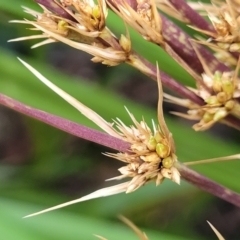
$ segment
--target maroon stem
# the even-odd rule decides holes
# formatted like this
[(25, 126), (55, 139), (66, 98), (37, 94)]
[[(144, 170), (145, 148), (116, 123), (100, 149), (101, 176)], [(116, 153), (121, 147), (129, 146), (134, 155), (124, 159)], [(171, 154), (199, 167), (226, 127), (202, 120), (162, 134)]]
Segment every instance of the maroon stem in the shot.
[(225, 119), (224, 117), (224, 122), (228, 125), (237, 129), (240, 130), (240, 119), (232, 115), (228, 115)]
[[(164, 86), (165, 87), (171, 90), (175, 93), (180, 95), (181, 96), (190, 100), (199, 105), (203, 105), (204, 104), (203, 100), (199, 97), (192, 91), (190, 90), (179, 82), (172, 78), (168, 75), (162, 71), (160, 71), (160, 77), (162, 82)], [(156, 81), (157, 79), (157, 69), (156, 65), (153, 64), (148, 61), (144, 58), (139, 55), (135, 52), (132, 52), (129, 60), (128, 63), (129, 64), (135, 68), (136, 68), (142, 72)]]
[(178, 166), (177, 166), (182, 178), (186, 180), (188, 182), (207, 192), (208, 192), (228, 202), (233, 204), (238, 207), (240, 207), (240, 194), (237, 193), (211, 180), (204, 176), (185, 166), (184, 164), (178, 163)]
[(56, 3), (52, 0), (33, 0), (36, 2), (39, 4), (40, 4), (45, 7), (53, 13), (59, 16), (70, 20), (75, 21), (75, 19), (66, 11)]
[(107, 134), (87, 127), (68, 120), (48, 113), (28, 106), (21, 103), (2, 94), (0, 94), (0, 104), (26, 115), (36, 119), (47, 124), (78, 137), (88, 140), (113, 149), (117, 150), (121, 152), (127, 152), (130, 148), (130, 144), (117, 138), (111, 136)]
[[(165, 40), (180, 57), (194, 70), (201, 75), (204, 71), (202, 65), (197, 56), (189, 40), (191, 37), (180, 28), (172, 22), (165, 17), (161, 15), (163, 26), (163, 35)], [(217, 70), (221, 72), (228, 71), (230, 71), (230, 69), (222, 63), (217, 60), (210, 51), (205, 48), (204, 46), (200, 45), (199, 46), (199, 51), (201, 55), (207, 62), (212, 72), (214, 72)]]
[[(123, 152), (128, 152), (130, 148), (130, 144), (119, 139), (98, 131), (81, 125), (65, 119), (25, 105), (2, 94), (0, 94), (0, 104), (26, 115), (32, 117), (45, 123), (52, 126), (62, 130), (76, 136), (99, 144)], [(179, 170), (183, 179), (184, 179), (190, 183), (195, 185), (201, 189), (208, 192), (229, 202), (235, 205), (240, 207), (240, 195), (222, 186), (207, 178), (188, 168), (179, 162), (177, 166)]]
[(170, 3), (186, 18), (190, 21), (190, 23), (200, 29), (212, 32), (215, 32), (215, 30), (212, 25), (197, 12), (190, 7), (185, 0), (169, 0)]

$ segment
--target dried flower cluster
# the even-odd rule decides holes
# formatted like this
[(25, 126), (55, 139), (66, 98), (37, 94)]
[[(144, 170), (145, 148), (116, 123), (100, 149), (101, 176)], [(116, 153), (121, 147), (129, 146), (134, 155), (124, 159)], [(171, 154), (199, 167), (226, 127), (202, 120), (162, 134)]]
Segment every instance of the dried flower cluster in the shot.
[(108, 180), (117, 180), (125, 178), (132, 178), (132, 180), (107, 188), (99, 190), (82, 198), (51, 208), (32, 215), (38, 214), (78, 202), (84, 201), (90, 199), (124, 192), (129, 193), (134, 191), (140, 187), (151, 181), (155, 181), (157, 186), (166, 178), (170, 179), (180, 185), (180, 174), (176, 167), (177, 160), (174, 143), (172, 136), (168, 129), (163, 116), (162, 102), (163, 100), (162, 88), (160, 79), (158, 79), (159, 92), (158, 111), (158, 120), (160, 125), (156, 126), (153, 122), (153, 133), (144, 120), (139, 123), (132, 114), (128, 112), (134, 124), (133, 126), (128, 127), (119, 119), (115, 120), (116, 128), (114, 128), (114, 123), (108, 123), (99, 115), (53, 84), (36, 70), (24, 61), (20, 60), (37, 78), (59, 95), (97, 125), (110, 135), (130, 143), (130, 147), (129, 152), (113, 154), (108, 152), (106, 155), (127, 163), (126, 166), (119, 168), (121, 175), (119, 176)]
[(125, 141), (131, 142), (131, 153), (106, 154), (109, 156), (120, 160), (126, 163), (127, 165), (119, 169), (121, 176), (114, 178), (115, 179), (120, 179), (128, 177), (133, 178), (128, 184), (126, 192), (131, 192), (135, 190), (151, 180), (155, 180), (158, 186), (166, 177), (179, 184), (180, 182), (180, 175), (176, 167), (174, 166), (177, 161), (177, 158), (175, 154), (175, 149), (172, 137), (165, 124), (157, 127), (153, 122), (153, 133), (144, 120), (138, 123), (132, 114), (130, 112), (129, 114), (135, 126), (128, 127), (119, 120), (116, 123), (121, 135), (124, 136)]
[(165, 94), (166, 99), (171, 102), (188, 108), (187, 114), (174, 112), (174, 114), (191, 120), (198, 120), (200, 121), (192, 126), (197, 131), (203, 131), (209, 128), (217, 122), (222, 120), (230, 113), (236, 116), (240, 116), (240, 105), (238, 99), (240, 96), (240, 80), (238, 79), (238, 75), (239, 65), (234, 72), (225, 72), (221, 73), (217, 71), (213, 74), (209, 69), (206, 63), (203, 62), (203, 66), (205, 71), (202, 75), (203, 85), (199, 84), (196, 86), (199, 88), (193, 90), (196, 94), (204, 100), (205, 104), (206, 105), (200, 106), (187, 99), (182, 99)]
[[(133, 122), (132, 126), (128, 127), (119, 119), (110, 124), (96, 113), (56, 86), (25, 62), (20, 60), (25, 66), (45, 84), (97, 125), (108, 134), (130, 145), (128, 151), (115, 154), (111, 153), (105, 154), (126, 163), (119, 170), (121, 175), (108, 180), (118, 180), (128, 178), (131, 179), (117, 185), (99, 190), (81, 198), (27, 216), (33, 216), (79, 202), (123, 192), (130, 193), (149, 182), (154, 180), (157, 186), (166, 178), (170, 179), (178, 184), (180, 183), (180, 176), (179, 169), (184, 171), (178, 164), (172, 135), (168, 129), (164, 119), (162, 106), (163, 98), (162, 82), (174, 91), (188, 97), (188, 99), (182, 99), (165, 94), (165, 98), (171, 102), (189, 108), (188, 114), (176, 113), (174, 114), (190, 119), (200, 121), (192, 127), (198, 131), (206, 130), (219, 121), (226, 122), (225, 117), (231, 114), (239, 118), (240, 114), (239, 102), (240, 92), (240, 82), (238, 78), (238, 72), (240, 64), (240, 59), (237, 63), (238, 57), (231, 55), (236, 61), (231, 61), (231, 65), (237, 65), (235, 72), (229, 69), (215, 58), (200, 45), (191, 44), (188, 36), (172, 23), (159, 15), (157, 7), (161, 8), (180, 19), (191, 23), (191, 18), (188, 18), (186, 12), (184, 14), (174, 5), (174, 1), (148, 0), (129, 1), (119, 0), (98, 0), (97, 4), (91, 0), (36, 0), (43, 9), (43, 14), (24, 7), (26, 12), (36, 17), (35, 21), (23, 20), (16, 20), (11, 22), (33, 25), (35, 31), (41, 31), (42, 34), (18, 38), (10, 41), (15, 41), (35, 39), (44, 39), (43, 41), (34, 45), (36, 47), (55, 42), (62, 42), (76, 49), (84, 51), (94, 56), (92, 61), (101, 63), (111, 66), (115, 66), (121, 63), (128, 63), (157, 81), (159, 90), (158, 111), (158, 119), (159, 125), (153, 122), (153, 131), (149, 128), (144, 120), (139, 123), (127, 109), (129, 115)], [(132, 27), (145, 39), (158, 45), (183, 67), (195, 80), (197, 84), (196, 89), (187, 88), (158, 70), (158, 66), (153, 66), (132, 50), (132, 45), (128, 31), (117, 38), (106, 25), (108, 7), (121, 17), (125, 23)], [(233, 3), (217, 1), (214, 5), (203, 5), (216, 31), (212, 32), (198, 28), (195, 29), (212, 37), (211, 41), (197, 41), (211, 47), (223, 47), (221, 54), (231, 54), (225, 50), (238, 51), (239, 40), (238, 33), (238, 8), (234, 9), (233, 5), (238, 6), (238, 0)], [(218, 158), (228, 160), (240, 155)], [(216, 195), (221, 197), (226, 196), (217, 191)], [(233, 201), (237, 203), (238, 195)], [(207, 184), (204, 189), (210, 190)], [(206, 62), (210, 55), (210, 63)]]
[(107, 16), (107, 10), (105, 1), (99, 1), (97, 6), (93, 1), (77, 1), (67, 1), (55, 2), (56, 6), (55, 7), (57, 12), (61, 9), (65, 14), (60, 14), (52, 12), (45, 7), (40, 5), (43, 9), (43, 13), (36, 12), (28, 8), (24, 8), (26, 12), (36, 17), (36, 21), (22, 20), (23, 21), (16, 20), (11, 22), (26, 24), (29, 24), (35, 27), (33, 30), (42, 31), (42, 34), (18, 38), (10, 41), (15, 41), (46, 38), (46, 40), (36, 44), (32, 47), (35, 48), (47, 44), (59, 41), (64, 43), (72, 47), (86, 52), (94, 56), (92, 61), (114, 66), (126, 61), (127, 57), (127, 53), (131, 48), (130, 42), (126, 36), (122, 35), (120, 40), (118, 41), (109, 29), (105, 25), (105, 20)]
[(211, 32), (199, 29), (197, 30), (207, 35), (212, 37), (211, 41), (216, 42), (217, 46), (223, 49), (228, 50), (231, 52), (240, 52), (240, 35), (239, 31), (240, 17), (239, 19), (240, 13), (240, 2), (237, 0), (227, 0), (225, 1), (213, 0), (211, 4), (203, 4), (201, 9), (199, 4), (197, 8), (205, 12), (204, 14), (208, 16), (216, 32)]

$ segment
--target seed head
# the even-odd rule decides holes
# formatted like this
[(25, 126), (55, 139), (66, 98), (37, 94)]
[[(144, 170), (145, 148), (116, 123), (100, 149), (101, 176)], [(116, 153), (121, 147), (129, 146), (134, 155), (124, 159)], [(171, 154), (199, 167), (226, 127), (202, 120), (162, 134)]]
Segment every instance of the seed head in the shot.
[(238, 73), (240, 64), (240, 60), (238, 61), (237, 66), (234, 72), (224, 72), (222, 73), (218, 71), (214, 73), (211, 72), (208, 66), (200, 55), (195, 47), (196, 53), (197, 53), (205, 71), (202, 75), (202, 84), (197, 84), (197, 89), (192, 89), (196, 94), (204, 100), (205, 104), (206, 105), (200, 106), (188, 100), (184, 100), (165, 94), (166, 99), (171, 102), (185, 107), (189, 109), (187, 114), (173, 112), (177, 115), (188, 119), (200, 121), (192, 127), (197, 131), (201, 131), (205, 130), (209, 128), (217, 122), (222, 120), (230, 113), (238, 117), (240, 116), (240, 112), (239, 111), (240, 107), (238, 99), (240, 95), (240, 81), (238, 78)]
[(156, 125), (153, 121), (153, 130), (150, 129), (144, 119), (139, 122), (135, 119), (134, 115), (126, 109), (133, 123), (131, 126), (127, 126), (119, 119), (115, 120), (114, 123), (110, 123), (105, 120), (95, 112), (62, 90), (52, 83), (31, 66), (23, 61), (19, 60), (41, 81), (64, 99), (97, 125), (110, 135), (130, 143), (130, 148), (128, 152), (110, 153), (106, 153), (105, 155), (122, 161), (126, 165), (118, 169), (121, 175), (107, 180), (118, 180), (127, 178), (131, 178), (128, 181), (108, 188), (101, 189), (86, 196), (79, 199), (50, 208), (29, 216), (35, 215), (79, 202), (95, 198), (112, 195), (123, 192), (129, 193), (134, 191), (149, 182), (154, 181), (158, 186), (166, 178), (170, 179), (180, 185), (180, 175), (176, 167), (177, 159), (175, 152), (175, 147), (172, 135), (169, 131), (163, 117), (162, 101), (163, 101), (162, 87), (160, 79), (158, 79), (159, 94), (158, 109), (158, 117), (159, 125)]
[[(208, 35), (212, 38), (207, 41), (202, 41), (200, 42), (206, 45), (215, 46), (216, 48), (215, 41), (219, 48), (232, 52), (240, 52), (240, 36), (239, 32), (240, 22), (240, 2), (236, 0), (216, 1), (212, 0), (213, 4), (204, 4), (200, 3), (198, 7), (195, 4), (195, 8), (199, 9), (205, 12), (204, 15), (207, 15), (216, 31), (212, 32), (195, 28), (198, 31)], [(214, 44), (208, 44), (212, 40)]]
[[(100, 62), (110, 66), (114, 66), (126, 61), (128, 53), (131, 49), (131, 43), (128, 33), (127, 36), (122, 36), (120, 40), (117, 39), (109, 29), (105, 26), (105, 22), (107, 15), (107, 8), (104, 0), (99, 0), (97, 4), (90, 0), (86, 1), (82, 0), (62, 0), (62, 1), (54, 3), (58, 8), (51, 8), (48, 0), (46, 5), (48, 9), (41, 5), (43, 9), (43, 13), (36, 12), (30, 9), (24, 7), (25, 12), (29, 13), (35, 17), (35, 21), (25, 20), (18, 20), (10, 21), (15, 23), (28, 24), (34, 26), (34, 30), (42, 31), (42, 34), (23, 37), (11, 40), (9, 41), (17, 41), (35, 39), (45, 39), (45, 40), (32, 46), (34, 48), (47, 44), (59, 41), (79, 50), (84, 51), (94, 56), (92, 60), (94, 62)], [(59, 13), (59, 8), (66, 14), (68, 15)]]

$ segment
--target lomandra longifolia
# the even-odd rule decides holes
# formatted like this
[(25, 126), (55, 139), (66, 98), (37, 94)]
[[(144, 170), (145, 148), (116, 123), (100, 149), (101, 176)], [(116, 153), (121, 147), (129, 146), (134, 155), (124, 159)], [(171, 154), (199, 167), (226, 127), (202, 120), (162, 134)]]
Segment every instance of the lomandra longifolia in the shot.
[[(153, 122), (151, 127), (147, 125), (144, 119), (137, 121), (133, 114), (127, 111), (133, 123), (133, 126), (127, 126), (118, 118), (111, 123), (107, 122), (98, 114), (56, 86), (35, 69), (25, 62), (20, 60), (36, 77), (97, 125), (107, 134), (104, 134), (50, 114), (29, 107), (3, 95), (0, 95), (0, 103), (11, 108), (78, 136), (101, 144), (119, 150), (117, 154), (105, 153), (108, 156), (124, 162), (124, 166), (119, 169), (120, 175), (110, 180), (119, 180), (127, 178), (128, 180), (117, 185), (99, 190), (79, 199), (56, 206), (31, 215), (35, 215), (89, 199), (107, 196), (123, 192), (129, 193), (134, 191), (149, 182), (155, 182), (157, 186), (162, 183), (164, 179), (169, 179), (180, 185), (180, 177), (215, 195), (240, 207), (240, 195), (218, 184), (188, 168), (186, 165), (224, 160), (239, 159), (239, 154), (231, 156), (181, 164), (178, 160), (173, 137), (164, 120), (162, 104), (164, 95), (165, 100), (189, 108), (187, 113), (173, 113), (179, 116), (198, 121), (193, 127), (196, 131), (207, 130), (218, 122), (223, 123), (240, 130), (239, 96), (240, 84), (238, 76), (239, 64), (238, 57), (238, 47), (239, 42), (238, 31), (238, 1), (217, 1), (212, 4), (187, 4), (184, 0), (154, 1), (143, 0), (139, 1), (109, 0), (100, 0), (96, 2), (89, 0), (60, 0), (35, 0), (40, 4), (41, 12), (37, 12), (28, 8), (24, 7), (24, 11), (31, 15), (34, 20), (14, 20), (13, 22), (27, 25), (36, 34), (11, 40), (15, 41), (37, 39), (42, 41), (32, 46), (34, 48), (57, 42), (61, 42), (78, 50), (85, 51), (93, 56), (92, 61), (114, 67), (125, 62), (157, 82), (159, 94), (157, 114), (159, 119), (157, 124)], [(190, 88), (183, 85), (159, 69), (158, 65), (153, 64), (136, 52), (130, 38), (128, 25), (136, 31), (147, 41), (151, 42), (164, 50), (188, 72), (196, 80), (196, 88)], [(159, 13), (159, 9), (188, 24), (197, 31), (205, 35), (204, 39), (193, 39), (167, 18)], [(126, 23), (126, 31), (117, 37), (107, 25), (106, 20), (109, 10), (113, 11)], [(163, 92), (162, 85), (179, 95), (177, 97)], [(203, 14), (208, 16), (211, 21), (208, 21), (199, 14)], [(216, 51), (215, 56), (205, 45)], [(74, 130), (69, 126), (74, 126)]]

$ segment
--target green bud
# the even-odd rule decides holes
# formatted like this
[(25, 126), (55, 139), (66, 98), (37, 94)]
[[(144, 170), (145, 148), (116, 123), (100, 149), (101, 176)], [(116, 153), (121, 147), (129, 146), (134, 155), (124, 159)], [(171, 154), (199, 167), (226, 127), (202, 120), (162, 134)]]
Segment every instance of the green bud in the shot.
[(211, 121), (212, 121), (213, 117), (213, 114), (211, 114), (207, 112), (203, 115), (203, 118), (202, 118), (205, 123), (207, 123)]
[(155, 138), (158, 143), (162, 141), (163, 137), (160, 133), (160, 132), (157, 131), (154, 137), (155, 137)]
[(222, 108), (220, 108), (214, 115), (213, 119), (214, 121), (218, 121), (222, 119), (227, 116), (228, 113), (226, 109)]
[(157, 143), (156, 139), (152, 136), (151, 136), (148, 141), (147, 146), (149, 150), (154, 151), (156, 148)]
[(205, 100), (206, 103), (211, 105), (218, 104), (218, 101), (216, 96), (211, 96)]
[(214, 75), (213, 82), (213, 89), (215, 92), (219, 92), (221, 91), (221, 87), (222, 85), (221, 80), (222, 74), (218, 71), (216, 71)]
[(95, 5), (92, 10), (92, 13), (93, 17), (97, 19), (100, 18), (101, 14), (100, 11), (99, 6)]
[(125, 52), (130, 52), (131, 48), (131, 43), (130, 39), (129, 39), (125, 36), (122, 34), (121, 35), (119, 42), (121, 46)]
[(234, 100), (230, 100), (226, 102), (225, 105), (225, 109), (229, 111), (230, 111), (234, 108), (235, 102)]
[(143, 160), (146, 162), (155, 162), (153, 163), (157, 162), (160, 162), (160, 159), (157, 153), (156, 152), (152, 152), (152, 153), (146, 156), (145, 156)]
[(57, 25), (59, 31), (64, 32), (62, 33), (66, 33), (68, 30), (67, 26), (68, 28), (68, 23), (66, 21), (62, 20), (61, 19), (58, 23), (58, 27)]
[(226, 93), (224, 92), (219, 92), (217, 95), (217, 99), (219, 103), (225, 103), (226, 102), (228, 97)]
[(223, 91), (227, 94), (228, 94), (232, 95), (234, 91), (234, 87), (235, 88), (232, 81), (228, 80), (224, 80), (222, 86)]
[(173, 165), (173, 159), (170, 157), (166, 157), (168, 158), (164, 158), (162, 161), (162, 164), (164, 168), (171, 168)]
[(158, 155), (162, 158), (164, 158), (168, 156), (169, 152), (169, 147), (161, 143), (158, 143), (156, 146), (156, 151)]
[(218, 42), (217, 45), (222, 48), (227, 49), (231, 46), (229, 43), (224, 43)]

